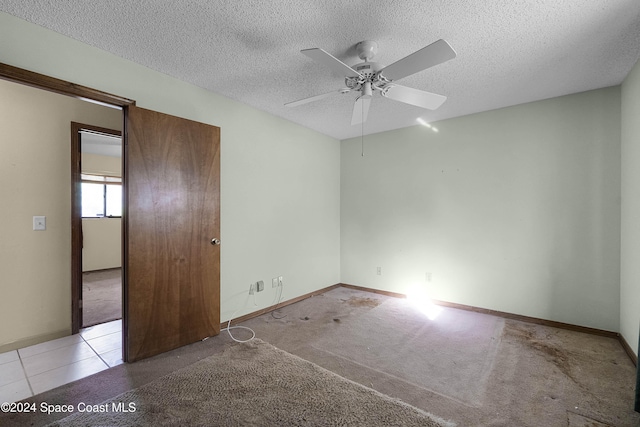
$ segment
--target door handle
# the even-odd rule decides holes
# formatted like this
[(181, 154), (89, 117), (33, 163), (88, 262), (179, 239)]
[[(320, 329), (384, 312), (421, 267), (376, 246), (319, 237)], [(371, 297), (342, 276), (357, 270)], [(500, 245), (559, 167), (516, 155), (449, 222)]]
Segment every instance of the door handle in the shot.
[(211, 239), (211, 245), (217, 246), (215, 245), (220, 245), (220, 243), (221, 243), (219, 239), (215, 238)]

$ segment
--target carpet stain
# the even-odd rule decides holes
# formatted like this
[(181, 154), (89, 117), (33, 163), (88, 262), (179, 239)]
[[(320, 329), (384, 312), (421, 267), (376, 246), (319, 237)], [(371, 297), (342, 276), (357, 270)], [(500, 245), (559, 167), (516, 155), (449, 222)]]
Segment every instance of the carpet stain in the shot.
[(383, 301), (370, 298), (366, 298), (358, 297), (353, 296), (347, 300), (343, 300), (350, 305), (356, 307), (367, 307), (374, 308), (380, 305)]
[(569, 357), (563, 349), (555, 346), (547, 340), (539, 339), (536, 335), (535, 331), (524, 325), (514, 324), (507, 322), (505, 324), (504, 333), (512, 336), (518, 339), (526, 345), (540, 353), (545, 357), (545, 359), (552, 363), (563, 373), (574, 382), (578, 384), (571, 371), (571, 367), (569, 361)]

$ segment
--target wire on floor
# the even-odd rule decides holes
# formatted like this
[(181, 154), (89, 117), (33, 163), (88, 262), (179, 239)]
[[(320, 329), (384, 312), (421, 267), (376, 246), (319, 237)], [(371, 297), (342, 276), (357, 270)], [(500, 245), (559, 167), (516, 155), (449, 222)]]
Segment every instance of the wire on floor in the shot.
[[(236, 342), (241, 343), (245, 343), (251, 341), (256, 337), (255, 332), (251, 328), (239, 325), (234, 326), (230, 326), (231, 320), (230, 318), (227, 328), (222, 329), (222, 332), (226, 330), (231, 339)], [(252, 335), (251, 337), (245, 340), (240, 340), (234, 337), (231, 332), (231, 329), (244, 329), (250, 331)]]
[[(228, 322), (228, 326), (220, 331), (222, 332), (226, 330), (231, 339), (236, 342), (241, 343), (245, 343), (250, 341), (254, 339), (256, 335), (252, 329), (248, 327), (238, 325), (234, 326), (231, 326), (231, 322), (238, 310), (237, 308), (233, 313)], [(252, 335), (251, 337), (245, 340), (240, 340), (233, 336), (230, 329), (244, 329), (250, 331)], [(254, 306), (258, 306), (255, 299), (255, 292), (253, 295), (253, 300)]]

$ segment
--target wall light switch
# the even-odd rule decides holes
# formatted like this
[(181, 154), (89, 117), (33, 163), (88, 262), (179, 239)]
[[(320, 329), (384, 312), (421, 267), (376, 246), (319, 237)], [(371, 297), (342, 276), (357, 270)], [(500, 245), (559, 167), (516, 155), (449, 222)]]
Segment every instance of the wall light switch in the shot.
[(38, 231), (42, 231), (46, 230), (46, 217), (44, 216), (33, 216), (33, 230)]

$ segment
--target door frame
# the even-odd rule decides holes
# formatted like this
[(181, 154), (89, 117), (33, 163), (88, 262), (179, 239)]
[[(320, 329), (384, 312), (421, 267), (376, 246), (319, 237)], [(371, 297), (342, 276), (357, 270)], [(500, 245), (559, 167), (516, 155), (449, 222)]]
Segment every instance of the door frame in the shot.
[[(127, 107), (137, 103), (133, 100), (45, 75), (6, 64), (0, 62), (0, 79), (9, 81), (48, 91), (107, 106), (122, 109), (122, 121), (124, 130), (124, 119)], [(73, 285), (79, 280), (81, 285), (81, 248), (79, 258), (76, 253), (81, 246), (74, 245), (81, 237), (77, 223), (74, 225), (73, 215), (79, 205), (75, 197), (72, 197), (72, 222), (71, 226), (72, 232), (71, 288), (72, 295), (78, 292), (77, 287)], [(81, 320), (78, 315), (77, 299), (76, 306), (72, 303), (71, 311), (72, 325), (72, 334), (78, 333), (81, 325)], [(123, 270), (123, 293), (127, 285), (125, 274)], [(78, 265), (73, 263), (79, 259), (80, 276), (78, 279)], [(75, 162), (72, 162), (72, 185), (74, 181), (73, 173)], [(127, 190), (123, 181), (123, 192)], [(76, 150), (72, 150), (72, 155)], [(74, 134), (72, 130), (72, 138)]]
[[(84, 130), (102, 134), (118, 136), (122, 138), (122, 132), (117, 130), (109, 129), (87, 124), (71, 122), (71, 296), (72, 318), (72, 334), (77, 334), (82, 327), (83, 320), (82, 315), (83, 307), (82, 302), (83, 268), (82, 250), (83, 246), (82, 217), (81, 174), (82, 170), (81, 138), (79, 133)], [(124, 233), (124, 227), (122, 227), (121, 235)], [(122, 184), (124, 189), (125, 184), (124, 179)], [(122, 158), (124, 161), (124, 152)]]
[(38, 73), (12, 66), (4, 63), (0, 63), (0, 79), (6, 80), (18, 83), (83, 100), (98, 103), (108, 106), (124, 108), (130, 105), (134, 105), (137, 103), (133, 100), (62, 80)]
[[(130, 107), (136, 107), (136, 101), (69, 82), (12, 66), (0, 62), (0, 79), (6, 80), (64, 95), (110, 107), (115, 107), (122, 110), (123, 166), (123, 205), (122, 228), (123, 232), (122, 239), (124, 261), (128, 261), (128, 220), (127, 216), (128, 206), (127, 170), (128, 166), (127, 151), (127, 119)], [(128, 362), (128, 349), (129, 345), (127, 308), (128, 302), (126, 297), (129, 291), (129, 285), (127, 263), (125, 262), (122, 269), (123, 289), (123, 331), (122, 335), (123, 361)], [(215, 323), (215, 333), (219, 332), (219, 317)], [(218, 315), (219, 313), (219, 293), (218, 295)], [(79, 331), (80, 323), (77, 322)], [(74, 316), (73, 309), (71, 315)], [(76, 307), (74, 311), (78, 312)]]
[[(635, 411), (640, 413), (640, 366), (637, 362), (637, 358), (636, 361), (636, 385), (635, 394), (634, 409)], [(640, 332), (639, 334), (638, 351), (638, 355), (640, 355)]]

